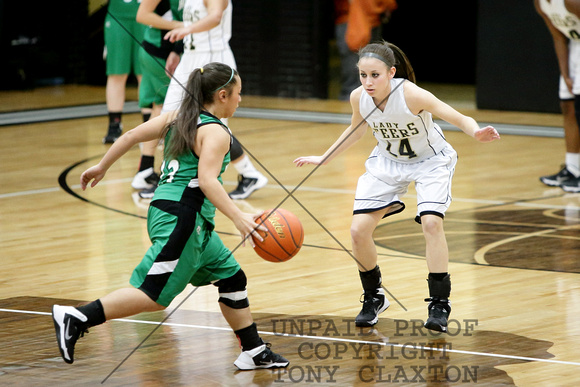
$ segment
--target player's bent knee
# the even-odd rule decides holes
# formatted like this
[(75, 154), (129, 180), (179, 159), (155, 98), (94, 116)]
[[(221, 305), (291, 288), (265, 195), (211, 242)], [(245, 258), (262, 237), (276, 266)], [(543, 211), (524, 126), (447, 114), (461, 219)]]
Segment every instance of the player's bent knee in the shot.
[(218, 301), (227, 306), (234, 309), (241, 309), (249, 307), (249, 301), (247, 297), (247, 292), (246, 287), (247, 283), (247, 279), (242, 269), (241, 269), (235, 274), (228, 278), (217, 281), (214, 285), (218, 287), (219, 295)]
[(419, 222), (422, 226), (423, 231), (429, 233), (434, 233), (442, 231), (443, 227), (443, 223), (444, 215), (438, 212), (431, 211), (429, 212), (422, 212), (420, 215)]

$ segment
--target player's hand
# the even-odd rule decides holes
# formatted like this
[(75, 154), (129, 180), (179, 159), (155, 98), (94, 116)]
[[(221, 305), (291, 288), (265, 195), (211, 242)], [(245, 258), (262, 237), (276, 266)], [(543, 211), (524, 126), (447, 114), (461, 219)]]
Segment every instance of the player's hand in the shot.
[(163, 39), (168, 40), (173, 43), (179, 40), (182, 40), (183, 38), (191, 33), (187, 27), (180, 27), (182, 28), (177, 28), (170, 31), (166, 33), (166, 34)]
[(243, 213), (241, 217), (234, 222), (234, 224), (240, 233), (242, 240), (242, 245), (245, 246), (246, 239), (252, 247), (256, 247), (252, 236), (261, 242), (264, 241), (258, 230), (265, 232), (269, 231), (265, 226), (258, 223), (256, 223), (256, 219), (260, 217), (263, 213), (263, 212), (257, 214)]
[(474, 138), (481, 142), (489, 142), (500, 139), (500, 135), (499, 134), (495, 128), (491, 126), (487, 126), (478, 130), (474, 132)]
[(300, 167), (307, 164), (321, 165), (323, 163), (323, 159), (322, 156), (302, 156), (304, 157), (300, 157), (296, 158), (293, 162), (297, 165), (295, 166)]
[(102, 179), (106, 175), (106, 171), (102, 169), (98, 164), (88, 169), (81, 174), (80, 181), (81, 187), (83, 191), (84, 191), (91, 180), (93, 182), (90, 184), (91, 188), (97, 185)]

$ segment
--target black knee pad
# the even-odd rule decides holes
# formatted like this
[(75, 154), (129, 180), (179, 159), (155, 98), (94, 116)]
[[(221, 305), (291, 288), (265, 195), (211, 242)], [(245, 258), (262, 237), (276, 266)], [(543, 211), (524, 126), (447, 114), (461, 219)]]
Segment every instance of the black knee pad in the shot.
[(232, 141), (232, 143), (230, 149), (230, 157), (232, 161), (233, 161), (243, 156), (244, 152), (240, 143), (235, 136), (233, 136)]
[(247, 292), (246, 287), (247, 283), (247, 279), (242, 269), (241, 269), (235, 274), (228, 278), (220, 280), (213, 285), (218, 286), (219, 296), (218, 301), (231, 308), (236, 309), (242, 309), (249, 306), (249, 301), (247, 297)]

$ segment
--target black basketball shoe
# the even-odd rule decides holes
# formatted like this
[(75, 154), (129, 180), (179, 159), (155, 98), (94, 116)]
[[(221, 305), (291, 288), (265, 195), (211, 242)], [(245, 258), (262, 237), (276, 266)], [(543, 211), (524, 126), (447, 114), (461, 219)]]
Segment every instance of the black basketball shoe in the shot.
[(250, 370), (268, 368), (283, 368), (289, 366), (289, 361), (280, 355), (275, 353), (270, 350), (271, 344), (269, 343), (265, 343), (251, 350), (243, 351), (233, 364), (240, 370)]
[(551, 186), (556, 186), (554, 187), (560, 186), (565, 182), (569, 180), (576, 178), (564, 165), (563, 168), (557, 173), (553, 175), (544, 176), (540, 177), (540, 181), (546, 185)]
[(451, 310), (451, 304), (449, 300), (440, 299), (434, 298), (428, 298), (424, 300), (431, 303), (428, 306), (428, 318), (424, 325), (425, 328), (436, 331), (447, 333), (448, 320)]
[(378, 321), (378, 315), (386, 310), (390, 304), (382, 288), (379, 288), (373, 291), (365, 291), (361, 298), (363, 298), (360, 303), (363, 303), (362, 310), (355, 319), (355, 325), (358, 327), (370, 327), (375, 325)]
[(88, 333), (86, 321), (87, 321), (87, 317), (74, 307), (68, 306), (53, 305), (52, 314), (58, 346), (62, 357), (65, 362), (71, 364), (74, 362), (74, 349), (78, 338), (84, 336), (84, 333)]

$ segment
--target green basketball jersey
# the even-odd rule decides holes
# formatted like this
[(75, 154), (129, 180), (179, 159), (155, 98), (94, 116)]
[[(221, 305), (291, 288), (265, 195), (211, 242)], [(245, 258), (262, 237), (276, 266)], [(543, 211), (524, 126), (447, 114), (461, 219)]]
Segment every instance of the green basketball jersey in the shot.
[[(198, 178), (198, 173), (199, 157), (191, 150), (189, 150), (175, 159), (170, 160), (164, 158), (161, 168), (161, 175), (159, 185), (155, 192), (153, 200), (166, 200), (180, 202), (193, 208), (200, 213), (203, 218), (214, 226), (214, 220), (216, 208), (205, 196), (199, 187)], [(216, 117), (207, 112), (201, 112), (197, 127), (218, 123), (220, 127), (215, 130), (225, 130), (232, 134), (227, 127)], [(220, 173), (218, 180), (222, 183), (221, 175), (225, 170), (230, 161), (230, 153), (228, 152), (224, 157)], [(167, 145), (171, 139), (171, 128), (164, 140)]]
[(140, 1), (136, 0), (110, 0), (108, 7), (108, 12), (112, 14), (115, 18), (127, 18), (135, 20), (136, 16), (140, 3)]

